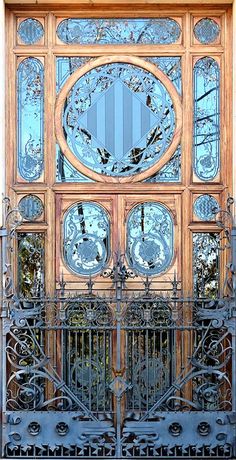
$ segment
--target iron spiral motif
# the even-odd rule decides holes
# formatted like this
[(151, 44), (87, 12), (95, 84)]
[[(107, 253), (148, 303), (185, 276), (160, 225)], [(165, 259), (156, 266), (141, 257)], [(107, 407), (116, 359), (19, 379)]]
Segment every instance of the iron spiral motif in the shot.
[(110, 224), (107, 212), (98, 204), (91, 202), (75, 203), (67, 212), (64, 219), (64, 237), (63, 252), (66, 265), (77, 274), (86, 275), (97, 273), (103, 269), (108, 259), (110, 252)]
[(67, 44), (91, 44), (95, 43), (106, 44), (119, 44), (132, 43), (136, 44), (140, 43), (145, 44), (168, 44), (175, 43), (179, 38), (181, 34), (181, 29), (179, 25), (174, 19), (170, 18), (140, 19), (89, 19), (69, 18), (60, 22), (57, 28), (57, 35), (60, 40)]
[(100, 66), (93, 69), (77, 80), (69, 92), (64, 108), (63, 125), (67, 145), (72, 153), (78, 158), (80, 162), (92, 171), (100, 174), (112, 176), (129, 176), (145, 171), (156, 163), (165, 153), (172, 142), (176, 124), (172, 98), (162, 82), (149, 72), (137, 66), (125, 63), (114, 63)]
[(37, 20), (33, 18), (27, 18), (21, 22), (18, 28), (17, 32), (22, 42), (27, 45), (34, 44), (36, 43), (43, 37), (44, 33), (44, 29), (40, 21)]
[(197, 22), (194, 27), (194, 34), (198, 41), (203, 44), (209, 44), (215, 42), (218, 37), (220, 32), (220, 28), (216, 21), (210, 18), (203, 18)]
[(159, 203), (152, 202), (148, 202), (139, 205), (130, 211), (127, 222), (127, 256), (131, 267), (141, 273), (149, 275), (156, 275), (166, 270), (171, 263), (173, 256), (173, 221), (171, 216), (166, 207)]

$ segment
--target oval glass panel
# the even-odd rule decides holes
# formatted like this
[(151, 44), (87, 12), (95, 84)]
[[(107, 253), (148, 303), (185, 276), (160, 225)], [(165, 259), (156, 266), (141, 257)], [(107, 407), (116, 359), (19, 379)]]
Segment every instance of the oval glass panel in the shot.
[(80, 202), (75, 204), (66, 212), (64, 220), (64, 231), (63, 254), (66, 265), (74, 272), (81, 275), (88, 275), (97, 273), (103, 269), (109, 257), (110, 251), (110, 223), (108, 215), (102, 206), (92, 202)]
[(135, 270), (140, 273), (148, 275), (156, 275), (166, 270), (170, 265), (173, 258), (174, 249), (173, 246), (173, 221), (170, 213), (165, 206), (159, 203), (154, 203), (149, 202), (140, 204), (131, 210), (128, 217), (127, 230), (127, 256), (130, 266)]
[(57, 35), (60, 40), (67, 44), (127, 44), (168, 44), (175, 43), (179, 38), (181, 34), (181, 29), (179, 25), (174, 19), (168, 18), (138, 19), (91, 19), (69, 18), (62, 21), (57, 28)]
[(31, 182), (39, 179), (43, 171), (44, 163), (44, 78), (44, 67), (40, 60), (32, 57), (23, 60), (19, 65), (17, 73), (18, 116), (18, 141), (17, 145), (18, 161), (18, 169), (21, 177), (27, 181)]
[(205, 57), (198, 60), (194, 67), (194, 170), (197, 176), (200, 180), (207, 181), (213, 180), (217, 175), (219, 170), (220, 154), (220, 71), (218, 63), (212, 57)]
[(111, 176), (129, 176), (145, 171), (157, 162), (165, 153), (171, 144), (175, 130), (175, 113), (172, 99), (166, 88), (159, 79), (149, 72), (137, 66), (124, 63), (114, 63), (96, 67), (77, 80), (69, 92), (64, 108), (63, 121), (64, 133), (68, 147), (79, 160), (84, 165), (94, 172)]

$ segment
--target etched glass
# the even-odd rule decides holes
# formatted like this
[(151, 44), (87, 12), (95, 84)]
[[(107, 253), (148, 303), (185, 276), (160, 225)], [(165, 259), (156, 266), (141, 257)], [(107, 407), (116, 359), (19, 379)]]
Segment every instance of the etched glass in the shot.
[(67, 44), (127, 44), (171, 44), (176, 42), (180, 38), (181, 32), (180, 26), (174, 19), (168, 18), (142, 19), (90, 19), (70, 18), (62, 20), (57, 28), (57, 35), (60, 40)]
[(144, 181), (145, 182), (153, 183), (164, 182), (168, 183), (169, 182), (180, 182), (181, 180), (181, 148), (179, 145), (179, 147), (168, 162), (154, 175)]
[(213, 220), (216, 214), (216, 212), (219, 208), (219, 205), (217, 201), (213, 196), (209, 195), (201, 195), (195, 200), (194, 205), (194, 212), (197, 217), (201, 220), (205, 221), (209, 221)]
[(20, 24), (18, 28), (17, 32), (22, 42), (27, 45), (34, 44), (38, 42), (43, 36), (44, 34), (44, 30), (42, 24), (37, 20), (32, 18), (28, 18), (23, 21)]
[(220, 28), (216, 21), (210, 18), (203, 18), (196, 23), (194, 27), (194, 34), (198, 41), (203, 44), (209, 44), (215, 42), (218, 37), (220, 32)]
[(214, 179), (219, 172), (220, 152), (220, 76), (220, 72), (218, 64), (212, 57), (205, 57), (198, 60), (194, 67), (194, 171), (198, 178), (203, 181), (209, 181)]
[(145, 59), (151, 62), (157, 66), (162, 72), (166, 74), (173, 84), (179, 93), (181, 93), (182, 87), (182, 77), (181, 62), (181, 58), (176, 56), (172, 56), (168, 57), (150, 57)]
[(17, 144), (18, 170), (22, 178), (27, 181), (31, 182), (39, 179), (42, 174), (44, 165), (44, 67), (40, 60), (32, 57), (23, 60), (19, 65), (17, 73), (17, 87), (18, 109), (18, 140)]
[(35, 195), (27, 195), (20, 200), (18, 207), (20, 213), (23, 218), (27, 220), (34, 220), (38, 218), (42, 215), (44, 208), (43, 203), (41, 199)]
[(219, 281), (219, 254), (220, 238), (219, 233), (206, 233), (200, 232), (198, 233), (193, 233), (193, 270), (194, 292), (197, 297), (207, 297), (212, 298), (218, 295)]
[(75, 56), (77, 57), (57, 57), (56, 60), (56, 88), (57, 92), (59, 92), (64, 84), (71, 75), (80, 67), (90, 60), (92, 59), (88, 57), (79, 57)]
[(128, 217), (127, 226), (127, 256), (129, 264), (133, 269), (140, 273), (148, 275), (156, 275), (161, 273), (169, 267), (173, 258), (173, 221), (170, 213), (165, 206), (159, 203), (146, 202), (138, 205), (131, 210)]
[(63, 252), (66, 265), (74, 272), (81, 275), (91, 275), (97, 273), (103, 269), (109, 257), (110, 251), (110, 223), (108, 215), (102, 206), (92, 202), (80, 202), (75, 204), (66, 212), (64, 220), (64, 237)]
[(175, 114), (171, 97), (161, 81), (145, 70), (136, 66), (128, 64), (115, 64), (102, 65), (90, 71), (80, 78), (77, 81), (70, 91), (64, 108), (63, 125), (68, 146), (74, 154), (85, 166), (98, 173), (113, 176), (130, 176), (146, 170), (158, 161), (165, 153), (172, 141), (175, 128)]
[(72, 165), (69, 161), (61, 151), (57, 144), (56, 149), (56, 182), (60, 183), (62, 182), (79, 183), (94, 182), (93, 180), (85, 176), (72, 166)]

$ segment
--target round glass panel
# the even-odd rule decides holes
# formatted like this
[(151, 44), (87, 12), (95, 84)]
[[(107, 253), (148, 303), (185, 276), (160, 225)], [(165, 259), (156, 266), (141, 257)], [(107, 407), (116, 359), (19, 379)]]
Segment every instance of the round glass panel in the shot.
[(102, 270), (108, 259), (110, 252), (110, 222), (106, 211), (98, 204), (90, 202), (75, 203), (67, 212), (64, 219), (64, 242), (63, 247), (64, 259), (68, 267), (77, 274), (86, 275), (95, 274)]
[(126, 63), (113, 63), (96, 67), (78, 79), (69, 92), (64, 106), (63, 117), (63, 129), (67, 144), (70, 150), (81, 163), (91, 170), (97, 173), (110, 176), (128, 176), (137, 174), (146, 170), (155, 164), (165, 153), (172, 142), (175, 130), (176, 119), (171, 96), (162, 82), (151, 73), (140, 67)]
[(220, 28), (216, 21), (210, 18), (203, 18), (196, 23), (194, 27), (194, 34), (196, 38), (200, 43), (205, 44), (209, 44), (215, 42), (218, 37), (220, 32)]
[(23, 43), (28, 45), (37, 43), (43, 36), (44, 34), (44, 30), (42, 24), (37, 20), (32, 18), (28, 18), (23, 21), (20, 24), (17, 31), (20, 38)]
[(131, 267), (141, 273), (148, 275), (156, 275), (166, 270), (170, 265), (173, 258), (173, 221), (169, 212), (164, 206), (159, 203), (149, 203), (141, 204), (132, 209), (128, 217), (127, 232), (127, 256)]
[(43, 212), (44, 208), (42, 200), (38, 197), (34, 195), (27, 195), (20, 200), (18, 207), (20, 213), (23, 218), (27, 220), (35, 220), (41, 216)]
[(200, 220), (207, 221), (213, 220), (216, 215), (216, 211), (219, 209), (219, 205), (217, 201), (213, 196), (209, 195), (201, 195), (195, 200), (194, 205), (194, 212), (195, 214)]

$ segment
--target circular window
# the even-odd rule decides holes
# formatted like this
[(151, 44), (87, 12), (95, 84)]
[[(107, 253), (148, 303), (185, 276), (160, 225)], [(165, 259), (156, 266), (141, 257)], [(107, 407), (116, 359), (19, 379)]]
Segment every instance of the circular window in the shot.
[(131, 176), (135, 181), (144, 179), (157, 170), (169, 159), (179, 143), (181, 131), (181, 111), (180, 100), (176, 90), (168, 78), (154, 65), (138, 58), (118, 57), (114, 58), (100, 58), (87, 64), (76, 71), (64, 86), (58, 98), (56, 112), (56, 128), (58, 141), (63, 152), (76, 168), (93, 179), (100, 181), (129, 181)]

